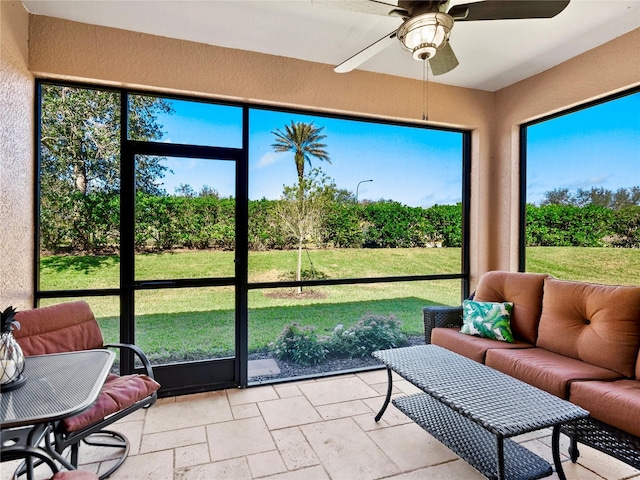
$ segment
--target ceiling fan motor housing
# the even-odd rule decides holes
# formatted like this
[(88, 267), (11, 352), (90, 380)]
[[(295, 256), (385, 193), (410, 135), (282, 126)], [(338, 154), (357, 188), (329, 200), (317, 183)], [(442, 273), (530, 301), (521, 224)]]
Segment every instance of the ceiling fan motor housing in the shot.
[(454, 24), (454, 18), (447, 14), (442, 12), (426, 12), (410, 18), (403, 23), (398, 30), (397, 36), (400, 40), (403, 47), (412, 52), (413, 56), (416, 60), (424, 60), (432, 58), (436, 55), (437, 50), (443, 47), (447, 42)]

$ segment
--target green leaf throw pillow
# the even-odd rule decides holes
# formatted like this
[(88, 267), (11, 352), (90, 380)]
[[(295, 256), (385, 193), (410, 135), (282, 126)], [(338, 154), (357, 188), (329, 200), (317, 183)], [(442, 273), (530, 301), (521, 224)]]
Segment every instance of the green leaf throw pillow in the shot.
[(499, 303), (495, 302), (479, 302), (468, 300), (463, 300), (463, 325), (461, 329), (461, 333), (471, 335), (513, 343), (514, 341), (510, 323), (510, 318), (514, 303), (508, 302)]

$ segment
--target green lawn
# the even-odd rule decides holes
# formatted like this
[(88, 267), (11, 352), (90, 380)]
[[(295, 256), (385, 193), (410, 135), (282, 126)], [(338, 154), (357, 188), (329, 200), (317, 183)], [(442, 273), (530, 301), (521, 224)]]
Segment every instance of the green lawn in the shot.
[(560, 279), (566, 279), (589, 282), (616, 285), (640, 285), (640, 249), (605, 248), (553, 247), (532, 247), (526, 249), (526, 270), (530, 272), (548, 273)]
[[(410, 335), (421, 335), (423, 331), (421, 308), (428, 304), (458, 305), (460, 301), (460, 280), (344, 285), (305, 288), (302, 297), (292, 294), (293, 289), (262, 289), (249, 291), (249, 351), (264, 351), (288, 323), (295, 322), (316, 327), (320, 334), (329, 334), (337, 324), (349, 326), (366, 314), (393, 315), (401, 321), (405, 332)], [(231, 287), (147, 290), (136, 293), (136, 342), (158, 363), (175, 360), (222, 356), (230, 353), (233, 347), (234, 294)], [(307, 278), (346, 278), (458, 272), (460, 267), (460, 249), (375, 249), (313, 250), (305, 253), (303, 269)], [(541, 247), (527, 249), (527, 271), (550, 273), (559, 278), (614, 284), (640, 285), (640, 250), (597, 248)], [(137, 279), (198, 278), (233, 275), (233, 252), (189, 251), (136, 256)], [(42, 258), (41, 284), (43, 289), (105, 288), (118, 286), (119, 262), (117, 257), (60, 257)], [(289, 251), (251, 252), (249, 260), (249, 275), (251, 283), (293, 279), (296, 263), (296, 252)], [(109, 342), (118, 338), (118, 298), (88, 298)]]

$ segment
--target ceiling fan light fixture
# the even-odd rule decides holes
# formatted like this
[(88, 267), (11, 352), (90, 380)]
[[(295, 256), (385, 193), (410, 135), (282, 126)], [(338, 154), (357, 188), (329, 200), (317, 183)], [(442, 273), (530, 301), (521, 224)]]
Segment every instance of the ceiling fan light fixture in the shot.
[(415, 60), (424, 60), (432, 58), (436, 55), (437, 50), (443, 47), (449, 39), (451, 29), (453, 28), (454, 20), (450, 15), (440, 12), (427, 12), (408, 19), (399, 27), (397, 35), (400, 40), (403, 47), (412, 53)]

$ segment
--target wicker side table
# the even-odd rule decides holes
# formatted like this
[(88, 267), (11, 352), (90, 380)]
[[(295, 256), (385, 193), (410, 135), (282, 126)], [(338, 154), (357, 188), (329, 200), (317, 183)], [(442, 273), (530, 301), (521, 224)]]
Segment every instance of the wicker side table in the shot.
[(374, 352), (373, 356), (386, 364), (389, 381), (386, 399), (376, 418), (378, 422), (390, 402), (392, 387), (392, 370), (424, 392), (392, 400), (395, 406), (488, 478), (507, 479), (536, 479), (551, 475), (553, 471), (549, 463), (510, 439), (510, 437), (553, 426), (552, 448), (555, 467), (559, 478), (565, 479), (559, 452), (560, 425), (588, 417), (587, 411), (555, 396), (491, 368), (435, 345), (422, 345)]

